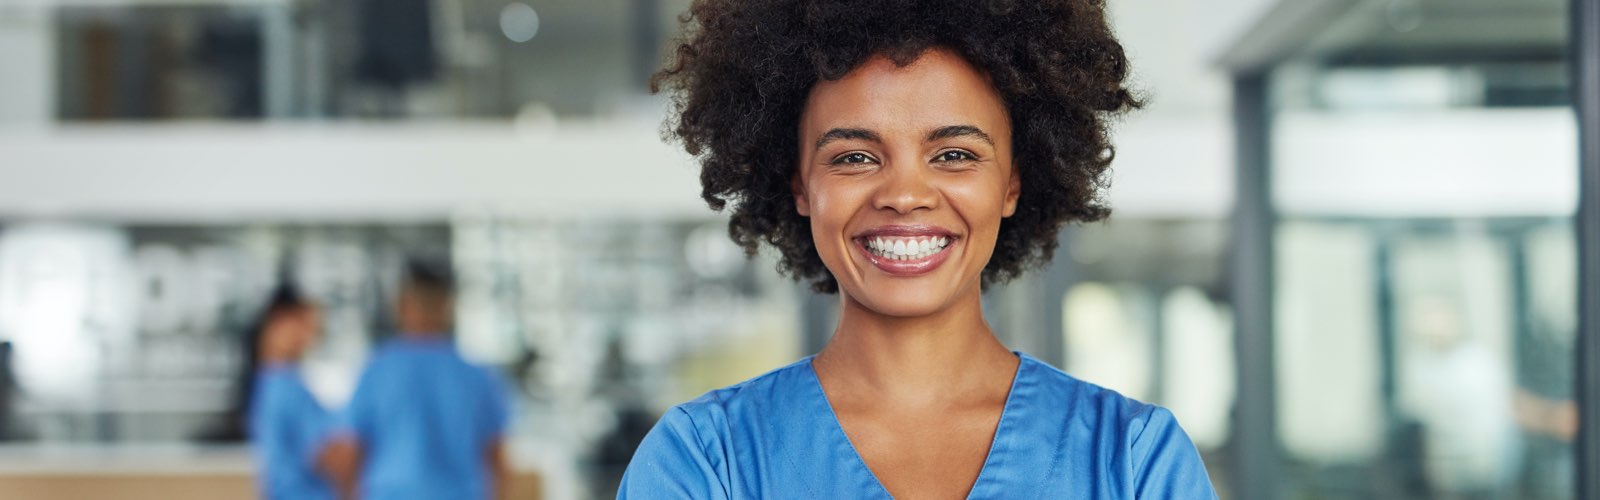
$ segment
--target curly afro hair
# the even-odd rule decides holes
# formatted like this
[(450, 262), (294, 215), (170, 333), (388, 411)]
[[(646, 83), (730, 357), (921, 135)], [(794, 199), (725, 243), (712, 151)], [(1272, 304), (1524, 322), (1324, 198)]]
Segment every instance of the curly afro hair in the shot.
[(678, 140), (701, 164), (702, 197), (714, 211), (731, 207), (730, 236), (752, 257), (763, 240), (780, 251), (779, 271), (809, 282), (817, 293), (836, 293), (837, 284), (817, 253), (808, 220), (796, 213), (791, 187), (798, 163), (798, 123), (810, 90), (818, 81), (839, 79), (874, 55), (884, 55), (903, 67), (932, 47), (951, 49), (988, 76), (1004, 100), (1013, 128), (1013, 149), (1022, 189), (1016, 213), (1002, 221), (995, 250), (981, 277), (984, 286), (1014, 278), (1024, 270), (1047, 263), (1056, 248), (1058, 231), (1065, 223), (1101, 220), (1111, 212), (1101, 199), (1113, 153), (1108, 138), (1108, 121), (1141, 104), (1127, 87), (1128, 61), (1107, 22), (1103, 0), (697, 0), (681, 20), (687, 26), (668, 63), (651, 81), (652, 92), (670, 91), (674, 113), (665, 126), (665, 135)]

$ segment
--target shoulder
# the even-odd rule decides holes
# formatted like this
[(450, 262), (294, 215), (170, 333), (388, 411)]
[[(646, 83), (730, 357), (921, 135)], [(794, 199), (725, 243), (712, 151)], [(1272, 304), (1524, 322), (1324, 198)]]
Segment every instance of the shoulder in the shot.
[(469, 372), (479, 388), (493, 400), (498, 401), (505, 399), (511, 390), (510, 381), (497, 369), (487, 365), (468, 363)]
[(358, 399), (377, 397), (384, 397), (372, 392), (377, 391), (386, 392), (396, 390), (391, 388), (406, 385), (407, 374), (415, 363), (408, 359), (407, 348), (396, 339), (389, 339), (378, 344), (367, 356), (362, 366), (353, 398)]
[(285, 369), (279, 368), (263, 368), (254, 374), (254, 386), (252, 392), (251, 414), (260, 415), (272, 413), (294, 400), (296, 385), (294, 374)]
[(405, 356), (405, 346), (396, 339), (390, 339), (382, 342), (373, 349), (368, 357), (366, 365), (368, 370), (381, 369), (393, 364), (401, 357)]
[[(1140, 498), (1215, 498), (1201, 458), (1196, 449), (1171, 412), (1164, 407), (1140, 401), (1104, 387), (1078, 379), (1042, 362), (1024, 355), (1022, 374), (1032, 386), (1027, 388), (1036, 394), (1029, 402), (1053, 409), (1057, 407), (1066, 416), (1060, 430), (1067, 440), (1101, 443), (1115, 449), (1121, 463), (1126, 463), (1130, 485)], [(1019, 380), (1019, 389), (1025, 385)]]
[(805, 389), (807, 383), (815, 383), (810, 367), (810, 356), (795, 362), (733, 385), (710, 391), (690, 401), (677, 405), (668, 414), (681, 413), (685, 419), (723, 427), (731, 416), (736, 419), (764, 413), (793, 400), (796, 392)]
[(732, 428), (743, 428), (749, 430), (767, 427), (758, 422), (772, 423), (765, 420), (791, 413), (790, 406), (796, 392), (807, 389), (806, 383), (815, 383), (808, 358), (734, 385), (710, 391), (695, 399), (672, 407), (657, 422), (636, 451), (623, 478), (619, 498), (637, 497), (659, 498), (663, 495), (688, 498), (728, 498), (729, 470), (734, 467), (726, 453), (735, 445)]
[(783, 414), (782, 409), (795, 399), (796, 392), (804, 390), (807, 383), (814, 383), (808, 357), (796, 362), (733, 385), (710, 391), (692, 400), (672, 407), (658, 422), (657, 427), (672, 431), (681, 436), (693, 436), (700, 447), (706, 447), (719, 440), (732, 423)]
[(297, 368), (291, 367), (267, 367), (257, 371), (255, 375), (256, 385), (255, 390), (259, 396), (279, 398), (293, 398), (301, 396), (310, 397), (310, 394)]
[(1022, 353), (1018, 385), (1020, 389), (1026, 384), (1033, 385), (1029, 389), (1037, 393), (1038, 397), (1032, 398), (1036, 403), (1051, 406), (1063, 406), (1069, 413), (1085, 418), (1095, 418), (1104, 423), (1108, 418), (1124, 427), (1139, 425), (1152, 415), (1166, 410), (1158, 406), (1126, 396), (1114, 390), (1076, 378), (1053, 366)]
[[(1169, 438), (1168, 434), (1174, 431), (1182, 434), (1172, 413), (1165, 408), (1126, 396), (1114, 390), (1076, 378), (1039, 360), (1024, 355), (1016, 389), (1030, 392), (1027, 402), (1066, 416), (1063, 426), (1111, 438), (1119, 442), (1132, 454), (1131, 458), (1136, 462), (1149, 451), (1148, 444), (1155, 438)], [(1187, 442), (1187, 435), (1181, 437)]]

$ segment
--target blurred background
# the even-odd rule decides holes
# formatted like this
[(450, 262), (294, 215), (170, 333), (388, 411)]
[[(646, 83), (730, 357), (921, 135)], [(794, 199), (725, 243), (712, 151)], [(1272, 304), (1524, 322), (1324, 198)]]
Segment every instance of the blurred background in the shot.
[[(645, 91), (688, 0), (2, 0), (0, 25), (0, 494), (9, 498), (251, 498), (252, 462), (237, 420), (245, 371), (243, 339), (273, 286), (292, 279), (325, 308), (323, 341), (304, 366), (314, 394), (332, 408), (345, 402), (370, 348), (390, 335), (391, 300), (408, 258), (452, 261), (459, 281), (457, 344), (513, 381), (517, 409), (511, 451), (520, 498), (610, 498), (636, 443), (669, 406), (816, 352), (831, 333), (836, 298), (815, 296), (775, 274), (770, 255), (749, 260), (727, 239), (725, 221), (702, 205), (693, 160), (659, 138), (667, 101)], [(1579, 191), (1568, 0), (1109, 0), (1113, 21), (1151, 106), (1117, 124), (1111, 221), (1067, 230), (1051, 267), (988, 293), (986, 307), (1004, 341), (1085, 379), (1171, 408), (1202, 451), (1223, 498), (1370, 499), (1574, 499), (1579, 256), (1574, 231)]]

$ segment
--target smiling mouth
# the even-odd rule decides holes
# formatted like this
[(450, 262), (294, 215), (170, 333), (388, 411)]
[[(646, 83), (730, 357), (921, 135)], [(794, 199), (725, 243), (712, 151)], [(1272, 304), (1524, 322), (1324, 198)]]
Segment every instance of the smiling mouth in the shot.
[(945, 236), (923, 237), (893, 237), (880, 236), (863, 238), (863, 245), (871, 255), (895, 261), (911, 261), (923, 259), (943, 251), (949, 244), (950, 238)]
[(944, 230), (928, 226), (886, 226), (856, 237), (855, 242), (870, 263), (879, 270), (892, 275), (906, 277), (916, 276), (928, 273), (939, 267), (948, 257), (959, 238)]

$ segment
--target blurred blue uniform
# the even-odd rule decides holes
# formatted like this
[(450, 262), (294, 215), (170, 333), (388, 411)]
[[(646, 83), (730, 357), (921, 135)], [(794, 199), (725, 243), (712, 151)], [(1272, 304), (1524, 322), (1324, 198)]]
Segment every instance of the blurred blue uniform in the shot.
[[(663, 499), (843, 498), (884, 500), (891, 497), (864, 463), (840, 427), (808, 358), (740, 384), (712, 392), (668, 411), (639, 447), (623, 478), (618, 498)], [(1168, 411), (1073, 378), (1029, 356), (1022, 356), (986, 461), (967, 498), (1161, 499), (1212, 500), (1216, 497), (1196, 448)]]
[(252, 442), (261, 470), (258, 479), (262, 497), (267, 499), (318, 500), (336, 498), (330, 482), (316, 472), (315, 466), (319, 455), (336, 428), (336, 419), (319, 404), (307, 389), (295, 365), (270, 365), (259, 370), (256, 375), (249, 418)]
[(489, 495), (487, 449), (503, 437), (509, 420), (506, 385), (492, 372), (462, 359), (447, 336), (423, 338), (399, 337), (381, 345), (364, 371), (347, 412), (350, 426), (365, 452), (360, 477), (360, 491), (363, 498), (385, 499), (483, 499)]

